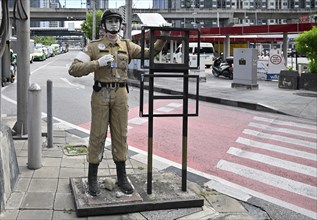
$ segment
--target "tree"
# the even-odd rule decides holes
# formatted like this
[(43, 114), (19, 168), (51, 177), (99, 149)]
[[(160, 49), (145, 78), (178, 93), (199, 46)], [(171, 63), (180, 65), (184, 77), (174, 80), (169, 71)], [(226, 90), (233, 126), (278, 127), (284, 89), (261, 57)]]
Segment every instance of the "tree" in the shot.
[(55, 37), (51, 36), (35, 36), (33, 39), (35, 43), (35, 44), (50, 45), (56, 43), (56, 41)]
[[(92, 25), (93, 19), (93, 13), (91, 12), (87, 12), (86, 16), (86, 20), (85, 21), (81, 23), (81, 28), (86, 38), (92, 40), (92, 31), (93, 23)], [(100, 38), (99, 37), (99, 30), (101, 22), (101, 18), (102, 18), (103, 11), (99, 10), (97, 10), (96, 13), (96, 39)]]
[(295, 38), (295, 47), (298, 52), (306, 55), (309, 61), (308, 66), (309, 69), (311, 73), (313, 73), (317, 74), (317, 26), (314, 26), (311, 30), (307, 31), (302, 32), (304, 33), (299, 34), (297, 38)]

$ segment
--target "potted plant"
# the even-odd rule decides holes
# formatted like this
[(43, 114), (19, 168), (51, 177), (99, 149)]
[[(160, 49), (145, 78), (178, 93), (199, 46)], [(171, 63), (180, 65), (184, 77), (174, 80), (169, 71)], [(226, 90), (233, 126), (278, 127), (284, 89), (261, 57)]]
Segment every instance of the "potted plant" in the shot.
[(300, 80), (300, 89), (303, 89), (317, 92), (317, 26), (314, 26), (311, 30), (303, 32), (304, 33), (299, 34), (297, 38), (295, 40), (295, 46), (296, 50), (300, 53), (305, 54), (309, 61), (308, 66), (308, 72), (306, 73), (301, 73)]

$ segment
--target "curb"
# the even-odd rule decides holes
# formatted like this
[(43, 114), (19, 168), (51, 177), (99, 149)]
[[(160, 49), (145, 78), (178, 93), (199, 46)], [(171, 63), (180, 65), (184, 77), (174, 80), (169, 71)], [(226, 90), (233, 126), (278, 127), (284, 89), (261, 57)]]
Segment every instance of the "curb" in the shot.
[[(272, 113), (276, 113), (286, 115), (290, 115), (288, 114), (280, 111), (272, 107), (259, 103), (254, 103), (224, 99), (216, 97), (205, 96), (199, 95), (199, 100), (202, 101), (213, 103), (230, 106), (235, 107), (244, 108), (246, 109), (259, 111)], [(154, 87), (154, 91), (157, 92), (174, 95), (181, 95), (184, 93), (170, 89), (164, 88)], [(140, 83), (135, 80), (128, 80), (128, 85), (135, 87), (140, 88)], [(188, 93), (188, 97), (191, 99), (196, 99), (196, 95)], [(148, 85), (144, 85), (145, 90), (149, 90), (149, 86)]]

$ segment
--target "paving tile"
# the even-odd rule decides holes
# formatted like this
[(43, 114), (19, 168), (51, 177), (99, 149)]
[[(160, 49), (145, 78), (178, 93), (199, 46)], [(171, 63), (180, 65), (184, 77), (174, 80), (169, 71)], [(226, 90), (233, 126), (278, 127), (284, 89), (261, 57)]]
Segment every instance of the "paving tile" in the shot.
[(73, 220), (75, 219), (86, 220), (88, 219), (84, 217), (78, 218), (75, 211), (74, 210), (72, 211), (69, 210), (57, 211), (54, 210), (53, 212), (53, 216), (52, 219), (55, 220)]
[(6, 203), (5, 208), (9, 210), (14, 210), (14, 209), (18, 210), (20, 207), (22, 203), (23, 197), (24, 199), (25, 192), (12, 192)]
[(160, 220), (173, 219), (177, 219), (191, 214), (196, 213), (202, 210), (202, 208), (184, 208), (180, 209), (171, 209), (163, 210), (151, 211), (141, 212), (142, 215), (147, 219)]
[(33, 179), (34, 178), (58, 178), (59, 174), (59, 170), (61, 169), (54, 167), (41, 167), (41, 168), (34, 171)]
[(55, 201), (54, 206), (54, 210), (61, 211), (65, 210), (68, 211), (75, 210), (74, 199), (73, 194), (69, 193), (56, 193)]
[(52, 147), (55, 149), (47, 150), (43, 150), (42, 153), (42, 157), (60, 158), (62, 158), (63, 154), (62, 150), (60, 149), (62, 148), (56, 147)]
[(3, 220), (15, 220), (17, 218), (19, 211), (20, 210), (4, 210), (4, 211), (0, 213), (0, 219)]
[(215, 216), (219, 216), (219, 213), (214, 210), (213, 208), (205, 206), (203, 206), (201, 211), (199, 211), (195, 213), (184, 216), (180, 218), (177, 219), (180, 220), (184, 220), (201, 219), (213, 219), (212, 216), (217, 217)]
[[(155, 159), (153, 161), (153, 168), (155, 168), (159, 170), (162, 170), (168, 168), (170, 165), (163, 162), (159, 161)], [(146, 155), (138, 154), (136, 155), (131, 157), (132, 159), (141, 162), (139, 163), (147, 164), (147, 161), (148, 159)]]
[(147, 165), (143, 163), (142, 163), (139, 161), (131, 159), (130, 161), (133, 168), (135, 174), (140, 174), (147, 173)]
[(70, 183), (69, 179), (65, 178), (67, 179), (59, 179), (58, 182), (57, 193), (71, 193)]
[(30, 183), (30, 185), (28, 191), (29, 192), (56, 192), (57, 190), (57, 185), (58, 179), (41, 179), (33, 178)]
[(52, 216), (53, 211), (51, 210), (21, 210), (18, 215), (18, 216), (17, 220), (37, 220), (35, 219), (44, 220), (49, 220), (53, 217)]
[(54, 144), (65, 144), (66, 142), (66, 137), (53, 137), (54, 141)]
[(102, 169), (99, 168), (98, 171), (98, 176), (106, 176), (111, 175), (109, 169), (104, 169), (100, 168)]
[(59, 167), (61, 164), (61, 160), (63, 159), (59, 158), (43, 158), (42, 161), (42, 165), (45, 166), (52, 166)]
[(81, 157), (74, 157), (70, 158), (63, 158), (61, 163), (61, 167), (76, 168), (84, 168), (84, 166), (87, 170), (88, 166), (88, 163), (85, 158)]
[(50, 192), (27, 192), (21, 206), (22, 209), (43, 209), (48, 210), (53, 209), (54, 193)]
[(19, 165), (19, 170), (20, 172), (19, 177), (32, 177), (34, 173), (34, 170), (31, 170), (27, 168), (26, 164), (24, 165)]
[(60, 167), (60, 171), (59, 178), (67, 178), (67, 179), (71, 177), (83, 177), (88, 175), (88, 169), (78, 168), (66, 168), (62, 167), (61, 169)]
[(21, 149), (21, 150), (16, 152), (17, 157), (27, 157), (28, 155), (28, 151), (23, 149)]
[(66, 132), (63, 130), (53, 130), (53, 137), (65, 137), (66, 136)]
[(32, 178), (19, 177), (16, 183), (14, 188), (14, 192), (26, 192), (29, 186), (31, 179)]
[(218, 212), (235, 213), (245, 213), (247, 212), (245, 208), (236, 200), (228, 196), (224, 195), (207, 195), (206, 198), (211, 204), (214, 209)]

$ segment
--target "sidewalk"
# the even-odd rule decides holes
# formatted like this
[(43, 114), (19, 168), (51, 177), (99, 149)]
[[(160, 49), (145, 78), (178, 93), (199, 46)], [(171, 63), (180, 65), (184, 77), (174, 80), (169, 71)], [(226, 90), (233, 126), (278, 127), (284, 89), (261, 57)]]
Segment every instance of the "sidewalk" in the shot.
[[(203, 209), (198, 208), (142, 212), (123, 215), (77, 218), (74, 208), (74, 202), (69, 183), (69, 177), (86, 177), (88, 165), (83, 155), (70, 156), (65, 154), (64, 147), (68, 145), (87, 144), (88, 140), (88, 134), (60, 121), (54, 121), (54, 148), (47, 148), (43, 137), (42, 168), (36, 170), (27, 169), (28, 151), (28, 140), (14, 140), (14, 144), (20, 169), (20, 173), (18, 181), (6, 204), (6, 211), (0, 214), (0, 219), (104, 219), (215, 219), (245, 220), (252, 219), (269, 219), (265, 212), (260, 209), (210, 189), (205, 188), (199, 185), (199, 176), (194, 177), (198, 182), (189, 182), (188, 188), (205, 199)], [(231, 88), (232, 81), (224, 78), (216, 78), (211, 75), (210, 70), (206, 70), (207, 82), (201, 82), (199, 91), (201, 100), (228, 105), (263, 111), (277, 112), (308, 120), (316, 120), (317, 93), (300, 90), (290, 90), (278, 89), (277, 82), (265, 81), (258, 81), (259, 90), (251, 90)], [(127, 162), (128, 174), (138, 174), (147, 172), (146, 162), (148, 158), (144, 154), (130, 150), (130, 156)], [(111, 143), (107, 141), (104, 158), (99, 170), (99, 176), (115, 175), (115, 165), (112, 160), (110, 149)], [(154, 80), (157, 91), (172, 92), (171, 87), (175, 91), (182, 91), (182, 79), (165, 80), (165, 79)], [(154, 172), (180, 169), (160, 161), (154, 161)], [(12, 128), (17, 118), (8, 116), (2, 118), (2, 122)], [(190, 94), (194, 90), (193, 85), (196, 83), (190, 80)], [(46, 131), (45, 117), (42, 122), (42, 132)], [(139, 85), (139, 81), (133, 80), (129, 84)]]

